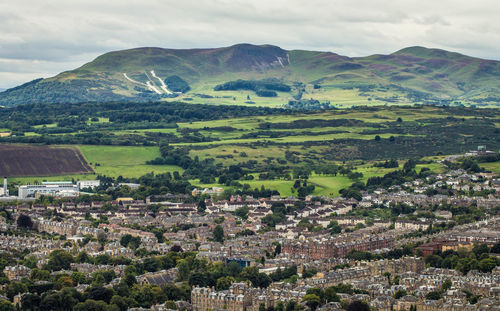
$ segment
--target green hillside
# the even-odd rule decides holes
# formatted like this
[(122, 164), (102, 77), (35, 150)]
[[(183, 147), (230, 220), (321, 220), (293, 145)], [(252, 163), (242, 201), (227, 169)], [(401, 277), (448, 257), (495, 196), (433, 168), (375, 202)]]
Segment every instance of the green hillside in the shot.
[[(497, 94), (500, 89), (500, 62), (480, 59), (442, 50), (419, 47), (409, 47), (388, 55), (374, 55), (366, 57), (352, 58), (329, 52), (295, 50), (289, 51), (270, 45), (257, 46), (248, 44), (240, 44), (225, 48), (176, 50), (148, 47), (106, 53), (77, 69), (64, 72), (52, 78), (36, 80), (0, 93), (0, 105), (9, 106), (25, 103), (87, 102), (172, 100), (172, 99), (195, 103), (256, 105), (276, 107), (285, 105), (292, 100), (310, 99), (325, 102), (337, 107), (370, 104), (405, 104), (412, 103), (471, 104), (487, 106), (497, 106), (500, 100)], [(274, 94), (241, 88), (229, 90), (214, 91), (215, 86), (241, 79), (247, 81), (272, 79), (290, 87), (290, 91), (278, 91)]]

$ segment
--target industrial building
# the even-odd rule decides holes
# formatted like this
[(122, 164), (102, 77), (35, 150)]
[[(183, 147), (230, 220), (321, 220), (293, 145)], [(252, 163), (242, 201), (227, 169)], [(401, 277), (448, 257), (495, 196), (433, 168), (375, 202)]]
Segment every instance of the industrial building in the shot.
[(41, 184), (27, 185), (20, 186), (18, 192), (18, 198), (21, 199), (27, 199), (25, 198), (35, 197), (36, 194), (40, 195), (57, 196), (66, 196), (64, 197), (77, 196), (78, 194), (78, 186), (70, 182), (42, 182)]

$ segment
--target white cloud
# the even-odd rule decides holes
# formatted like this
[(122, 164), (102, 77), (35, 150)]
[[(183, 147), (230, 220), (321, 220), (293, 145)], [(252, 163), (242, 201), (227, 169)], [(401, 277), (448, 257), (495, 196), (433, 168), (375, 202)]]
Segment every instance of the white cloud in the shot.
[(483, 58), (500, 59), (500, 3), (494, 0), (477, 0), (473, 1), (455, 0), (397, 0), (301, 0), (106, 0), (50, 0), (44, 1), (26, 0), (0, 2), (0, 87), (10, 87), (37, 77), (47, 77), (64, 70), (73, 69), (101, 54), (109, 51), (142, 46), (156, 46), (170, 48), (219, 47), (244, 42), (259, 44), (266, 43), (278, 45), (287, 49), (327, 50), (349, 56), (361, 56), (379, 53), (390, 53), (407, 46), (419, 45), (447, 49)]

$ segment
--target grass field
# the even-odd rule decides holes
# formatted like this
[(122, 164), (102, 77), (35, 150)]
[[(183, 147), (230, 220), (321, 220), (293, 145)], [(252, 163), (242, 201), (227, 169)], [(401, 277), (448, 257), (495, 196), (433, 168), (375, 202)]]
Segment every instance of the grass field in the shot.
[(500, 162), (495, 162), (491, 163), (479, 163), (480, 167), (486, 168), (485, 169), (494, 172), (492, 173), (500, 174)]
[[(340, 195), (339, 190), (350, 186), (354, 181), (345, 176), (339, 175), (335, 176), (331, 175), (319, 175), (313, 173), (307, 181), (315, 186), (314, 195), (335, 197)], [(294, 180), (258, 180), (258, 174), (253, 174), (256, 179), (248, 181), (241, 181), (240, 184), (249, 184), (252, 189), (264, 187), (270, 189), (277, 190), (283, 196), (297, 195), (296, 191), (293, 188)], [(364, 174), (360, 181), (366, 182), (368, 178), (376, 176), (382, 176), (392, 171), (396, 170), (396, 168), (385, 168), (373, 167), (373, 162), (357, 166), (356, 172), (360, 172)], [(423, 167), (427, 167), (437, 173), (444, 171), (442, 165), (437, 163), (427, 164), (417, 165), (417, 172)], [(227, 189), (233, 187), (222, 186), (218, 184), (201, 184), (198, 179), (189, 181), (194, 185), (201, 188), (221, 187)], [(400, 163), (400, 168), (402, 167), (403, 163)]]
[(148, 173), (153, 172), (156, 174), (161, 173), (177, 171), (182, 172), (182, 168), (176, 166), (160, 165), (145, 165), (146, 162), (160, 156), (158, 147), (143, 147), (121, 146), (102, 146), (80, 145), (79, 148), (86, 159), (98, 174), (114, 177), (120, 176), (133, 178), (134, 177), (139, 177)]
[[(357, 171), (362, 173), (364, 182), (372, 176), (381, 176), (395, 169), (374, 168), (372, 159), (378, 159), (384, 150), (371, 151), (376, 134), (386, 141), (393, 135), (398, 142), (400, 136), (418, 136), (415, 140), (423, 138), (420, 132), (399, 131), (397, 119), (401, 117), (403, 126), (412, 125), (411, 129), (425, 127), (425, 124), (432, 124), (433, 119), (445, 120), (450, 117), (466, 122), (460, 119), (476, 118), (472, 115), (456, 116), (451, 114), (449, 110), (435, 107), (426, 107), (405, 108), (393, 106), (382, 109), (330, 110), (329, 111), (294, 114), (245, 117), (207, 121), (178, 123), (178, 128), (154, 128), (127, 130), (109, 130), (116, 135), (141, 135), (140, 139), (155, 137), (159, 140), (170, 139), (172, 146), (189, 148), (189, 156), (201, 159), (214, 159), (216, 164), (221, 164), (225, 167), (252, 161), (246, 167), (256, 167), (249, 172), (256, 178), (250, 181), (240, 181), (241, 184), (249, 184), (251, 188), (264, 187), (277, 190), (283, 195), (288, 196), (294, 194), (292, 187), (294, 181), (282, 180), (258, 180), (258, 172), (266, 171), (274, 165), (290, 167), (320, 164), (331, 164), (342, 165), (341, 159), (355, 166)], [(157, 174), (166, 172), (183, 171), (180, 167), (165, 165), (147, 165), (146, 162), (160, 156), (159, 147), (109, 146), (78, 145), (79, 149), (96, 174), (87, 175), (66, 175), (17, 178), (13, 181), (28, 182), (49, 180), (93, 179), (99, 174), (115, 177), (120, 176), (134, 178), (153, 172)], [(324, 195), (337, 196), (340, 189), (347, 187), (354, 182), (345, 176), (326, 176), (313, 174), (308, 181), (315, 185), (314, 195)], [(442, 165), (436, 162), (444, 157), (440, 155), (424, 158), (435, 162), (417, 166), (417, 171), (426, 166), (436, 173), (444, 172)], [(500, 173), (499, 163), (480, 163), (486, 169)], [(191, 180), (193, 186), (204, 187), (221, 186), (218, 184), (200, 184), (198, 180)], [(397, 154), (392, 158), (397, 158), (401, 167), (408, 156)], [(95, 122), (88, 121), (87, 123), (109, 123), (109, 119), (100, 118)], [(498, 127), (500, 123), (497, 115), (491, 115), (491, 119)], [(388, 150), (405, 150), (408, 145), (401, 145)], [(361, 157), (366, 150), (371, 152), (376, 156)], [(176, 141), (204, 141), (195, 143), (172, 143)], [(442, 154), (439, 150), (423, 154)], [(343, 90), (347, 99), (351, 90)], [(229, 103), (233, 98), (222, 98)], [(350, 122), (331, 121), (341, 119)], [(441, 129), (437, 129), (438, 135), (442, 135)], [(239, 92), (241, 97), (248, 92)], [(46, 125), (53, 128), (55, 123)], [(409, 137), (400, 141), (410, 141)], [(39, 135), (33, 132), (26, 135)], [(296, 121), (308, 121), (287, 124)], [(387, 130), (377, 132), (382, 128)], [(179, 137), (173, 139), (171, 135)]]

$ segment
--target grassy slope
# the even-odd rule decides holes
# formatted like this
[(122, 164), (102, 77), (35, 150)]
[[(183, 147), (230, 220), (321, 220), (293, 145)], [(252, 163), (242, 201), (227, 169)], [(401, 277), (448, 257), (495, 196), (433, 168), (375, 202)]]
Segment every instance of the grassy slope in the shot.
[[(218, 84), (237, 79), (249, 79), (278, 78), (290, 84), (297, 82), (303, 83), (305, 90), (303, 98), (312, 98), (320, 100), (329, 100), (338, 107), (369, 104), (406, 104), (416, 101), (408, 98), (407, 90), (429, 94), (434, 98), (453, 99), (463, 103), (471, 103), (471, 99), (491, 96), (496, 97), (499, 89), (497, 81), (500, 76), (500, 62), (484, 60), (446, 51), (416, 47), (408, 48), (389, 55), (374, 55), (366, 57), (351, 58), (328, 52), (304, 51), (297, 50), (285, 51), (277, 47), (269, 46), (236, 45), (227, 48), (196, 50), (175, 50), (155, 48), (141, 48), (107, 53), (75, 70), (64, 72), (52, 78), (43, 80), (40, 84), (56, 82), (65, 82), (67, 86), (73, 81), (87, 83), (87, 89), (92, 91), (87, 100), (93, 96), (108, 94), (110, 88), (115, 94), (127, 96), (137, 96), (137, 85), (124, 78), (123, 73), (142, 83), (148, 81), (147, 74), (152, 70), (163, 79), (171, 75), (178, 75), (190, 83), (192, 91), (177, 99), (188, 99), (193, 103), (252, 105), (246, 103), (248, 94), (256, 105), (277, 107), (286, 104), (292, 97), (292, 93), (280, 93), (278, 98), (262, 98), (249, 91), (232, 91), (214, 92), (213, 87)], [(197, 97), (193, 93), (203, 93), (214, 97), (209, 99)], [(31, 85), (23, 89), (26, 93), (37, 88)], [(22, 96), (23, 90), (16, 90), (16, 96)], [(321, 85), (320, 89), (313, 89), (313, 83)], [(277, 62), (278, 56), (284, 63), (283, 67)], [(483, 104), (495, 105), (494, 100)], [(158, 89), (160, 84), (153, 78)]]
[[(139, 177), (150, 172), (161, 173), (177, 171), (182, 172), (182, 169), (176, 166), (161, 165), (161, 166), (146, 165), (145, 162), (161, 156), (157, 147), (141, 147), (119, 146), (98, 146), (80, 145), (79, 147), (86, 160), (91, 163), (95, 171), (99, 174), (115, 177), (121, 176), (126, 177)], [(95, 166), (97, 162), (100, 166)]]

